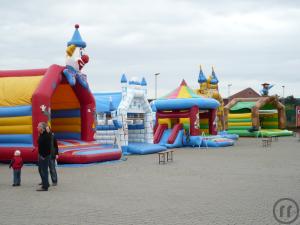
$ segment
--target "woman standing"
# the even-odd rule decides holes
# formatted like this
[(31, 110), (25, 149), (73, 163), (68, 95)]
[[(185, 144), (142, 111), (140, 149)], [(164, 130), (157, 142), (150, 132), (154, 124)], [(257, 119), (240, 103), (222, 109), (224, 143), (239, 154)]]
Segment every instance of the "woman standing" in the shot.
[(49, 185), (49, 180), (48, 178), (49, 174), (48, 170), (51, 150), (52, 140), (51, 134), (50, 134), (46, 131), (47, 125), (45, 122), (40, 122), (37, 127), (39, 134), (38, 143), (38, 147), (39, 155), (38, 162), (40, 177), (41, 175), (42, 184), (41, 188), (37, 189), (37, 191), (48, 191)]
[(55, 137), (53, 132), (51, 130), (49, 126), (47, 126), (46, 130), (51, 136), (51, 149), (49, 161), (49, 165), (50, 175), (53, 187), (54, 186), (56, 186), (58, 181), (57, 173), (56, 168), (56, 160), (58, 156), (58, 146), (57, 141)]

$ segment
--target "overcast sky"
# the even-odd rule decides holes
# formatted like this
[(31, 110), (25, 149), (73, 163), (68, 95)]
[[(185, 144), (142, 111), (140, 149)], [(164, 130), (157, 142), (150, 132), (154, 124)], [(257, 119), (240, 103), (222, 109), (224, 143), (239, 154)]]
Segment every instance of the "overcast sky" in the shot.
[(259, 92), (261, 82), (268, 82), (276, 85), (269, 93), (282, 95), (282, 85), (285, 85), (285, 94), (300, 97), (300, 5), (300, 1), (294, 0), (275, 1), (259, 0), (255, 1), (247, 0), (233, 1), (227, 0), (217, 1), (177, 0), (145, 1), (141, 0), (87, 1), (35, 1), (31, 0), (21, 1), (1, 1), (0, 10), (0, 47), (2, 51), (0, 55), (0, 70), (10, 69), (41, 68), (54, 64), (64, 65), (66, 44), (72, 37), (75, 23), (80, 24), (80, 32), (83, 40), (87, 42), (86, 52), (90, 55), (90, 62), (85, 66), (84, 71), (88, 76), (91, 88), (94, 92), (105, 91), (120, 91), (120, 74), (125, 73), (129, 76), (146, 77), (149, 85), (149, 97), (154, 97), (154, 74), (159, 72), (158, 83), (158, 95), (163, 95), (178, 86), (183, 77), (191, 87), (196, 87), (200, 63), (207, 77), (211, 72), (211, 66), (214, 65), (216, 73), (220, 81), (219, 85), (222, 95), (227, 98), (228, 84), (232, 84), (231, 94), (250, 86)]

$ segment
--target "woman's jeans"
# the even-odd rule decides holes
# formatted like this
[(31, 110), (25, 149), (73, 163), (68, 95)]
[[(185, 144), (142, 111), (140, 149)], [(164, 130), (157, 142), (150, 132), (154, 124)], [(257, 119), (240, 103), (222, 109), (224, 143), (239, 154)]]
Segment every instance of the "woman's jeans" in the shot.
[(48, 189), (49, 185), (49, 178), (48, 180), (49, 172), (48, 173), (49, 162), (50, 156), (46, 156), (46, 157), (39, 156), (39, 164), (38, 162), (40, 177), (41, 175), (42, 184), (42, 188), (47, 189)]
[(57, 179), (58, 181), (57, 177), (56, 166), (56, 159), (51, 157), (49, 160), (49, 166), (50, 174), (52, 182), (52, 184), (57, 184)]

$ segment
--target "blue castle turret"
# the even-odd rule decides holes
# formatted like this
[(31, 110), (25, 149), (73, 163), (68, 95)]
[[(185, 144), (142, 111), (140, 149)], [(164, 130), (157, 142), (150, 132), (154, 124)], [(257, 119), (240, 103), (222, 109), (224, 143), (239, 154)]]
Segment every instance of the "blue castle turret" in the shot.
[(202, 70), (201, 64), (200, 66), (200, 70), (198, 78), (198, 83), (201, 83), (199, 84), (207, 82), (207, 79), (204, 74)]
[(141, 82), (141, 86), (147, 86), (147, 83), (145, 78), (143, 77)]
[(127, 83), (127, 79), (125, 74), (122, 74), (121, 81), (121, 83)]
[(212, 67), (212, 72), (211, 77), (210, 84), (215, 84), (213, 85), (218, 84), (218, 82), (219, 82), (214, 70), (214, 67)]

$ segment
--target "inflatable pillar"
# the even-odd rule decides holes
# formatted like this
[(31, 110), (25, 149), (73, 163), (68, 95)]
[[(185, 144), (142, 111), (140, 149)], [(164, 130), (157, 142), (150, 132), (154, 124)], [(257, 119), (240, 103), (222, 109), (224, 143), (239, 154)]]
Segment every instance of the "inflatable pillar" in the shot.
[(55, 74), (61, 74), (63, 67), (56, 65), (51, 65), (47, 71), (46, 72), (38, 87), (33, 94), (32, 99), (32, 110), (33, 142), (35, 147), (38, 140), (38, 136), (37, 127), (39, 122), (43, 122), (48, 123), (50, 119), (47, 113), (51, 113), (51, 109), (50, 107), (51, 101), (51, 97), (57, 85), (61, 82), (62, 78), (61, 76), (55, 76)]
[(197, 106), (193, 106), (190, 110), (190, 135), (193, 136), (198, 136), (200, 134), (199, 125), (199, 108)]
[(215, 109), (211, 109), (210, 108), (208, 117), (209, 121), (209, 133), (213, 135), (217, 135), (217, 124), (215, 120), (216, 120), (216, 114), (217, 110)]

